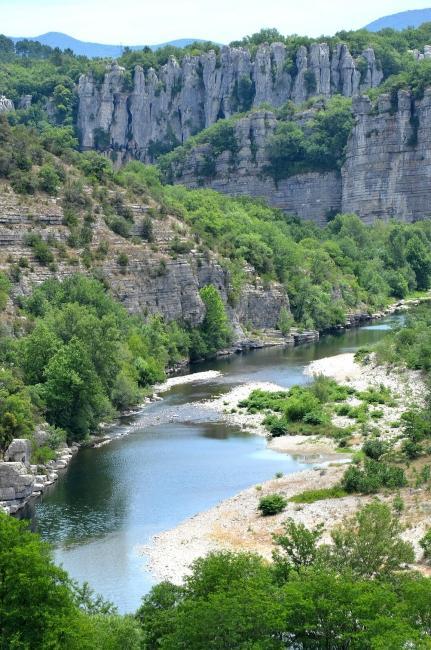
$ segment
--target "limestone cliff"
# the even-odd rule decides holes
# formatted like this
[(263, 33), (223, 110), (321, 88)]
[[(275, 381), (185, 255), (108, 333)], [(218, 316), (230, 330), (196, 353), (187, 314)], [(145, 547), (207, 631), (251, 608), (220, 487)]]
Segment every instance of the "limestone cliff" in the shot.
[[(227, 305), (231, 320), (241, 337), (241, 324), (250, 324), (255, 328), (275, 328), (278, 321), (280, 310), (283, 306), (289, 307), (288, 297), (281, 286), (275, 283), (265, 288), (251, 266), (247, 270), (247, 278), (236, 303), (229, 299), (232, 289), (228, 272), (214, 253), (196, 248), (182, 254), (173, 251), (172, 242), (192, 243), (193, 237), (186, 225), (172, 215), (159, 215), (157, 206), (152, 199), (146, 203), (126, 206), (133, 212), (133, 239), (125, 239), (108, 228), (101, 213), (96, 213), (92, 229), (92, 240), (89, 247), (93, 256), (91, 270), (86, 267), (82, 248), (69, 246), (70, 231), (64, 222), (64, 214), (60, 199), (37, 196), (24, 198), (15, 194), (6, 182), (0, 183), (0, 269), (9, 272), (14, 280), (12, 291), (13, 298), (29, 293), (35, 285), (51, 277), (63, 278), (77, 272), (92, 273), (106, 282), (114, 294), (130, 312), (143, 315), (161, 313), (168, 321), (177, 320), (197, 326), (204, 318), (204, 306), (199, 294), (199, 289), (210, 282), (217, 287)], [(40, 263), (34, 251), (28, 244), (28, 233), (39, 234), (50, 246), (56, 260), (47, 266)], [(152, 242), (148, 243), (141, 236), (143, 219), (151, 218), (153, 234)], [(127, 264), (119, 264), (119, 255), (127, 256)], [(11, 322), (14, 315), (12, 305), (8, 305)]]
[(346, 162), (342, 170), (342, 212), (356, 212), (366, 223), (380, 217), (387, 219), (393, 217), (410, 222), (431, 216), (430, 192), (431, 184), (431, 89), (427, 89), (423, 99), (415, 101), (407, 91), (399, 91), (397, 96), (391, 99), (390, 95), (381, 95), (376, 105), (373, 105), (368, 97), (358, 97), (354, 102), (356, 122), (348, 144)]
[[(431, 183), (431, 88), (421, 100), (415, 100), (407, 91), (401, 91), (394, 97), (384, 94), (373, 104), (368, 96), (357, 96), (353, 101), (355, 123), (347, 145), (346, 160), (341, 171), (313, 172), (295, 175), (275, 182), (267, 173), (268, 163), (267, 144), (275, 129), (277, 122), (275, 114), (268, 110), (258, 110), (237, 121), (234, 128), (238, 148), (233, 165), (231, 152), (226, 151), (215, 157), (210, 174), (205, 175), (205, 164), (212, 156), (211, 145), (203, 144), (191, 148), (182, 161), (172, 169), (171, 181), (191, 187), (208, 187), (234, 196), (247, 195), (264, 198), (272, 205), (292, 214), (324, 224), (328, 217), (338, 212), (358, 214), (365, 222), (371, 222), (378, 218), (388, 219), (393, 217), (410, 222), (431, 216), (429, 194)], [(307, 120), (307, 112), (294, 116), (295, 120)]]
[(336, 93), (349, 97), (381, 84), (383, 74), (372, 49), (366, 49), (358, 61), (353, 58), (346, 45), (338, 44), (332, 51), (327, 44), (313, 44), (308, 49), (302, 45), (294, 54), (281, 43), (260, 46), (253, 59), (247, 49), (223, 47), (218, 55), (213, 51), (196, 56), (185, 56), (180, 64), (173, 57), (157, 71), (150, 69), (146, 72), (139, 66), (135, 68), (132, 80), (123, 68), (113, 63), (100, 83), (92, 74), (81, 76), (78, 89), (79, 101), (78, 125), (82, 149), (96, 148), (110, 152), (119, 160), (134, 158), (151, 162), (156, 154), (183, 143), (192, 135), (213, 124), (218, 120), (266, 102), (276, 107), (290, 100), (298, 104), (313, 96), (329, 97)]
[[(245, 196), (262, 197), (273, 206), (281, 209), (288, 213), (323, 224), (328, 216), (341, 211), (341, 174), (336, 171), (323, 173), (311, 172), (282, 179), (275, 183), (272, 177), (266, 171), (269, 164), (267, 153), (267, 145), (276, 128), (277, 118), (271, 110), (258, 110), (239, 120), (233, 125), (238, 150), (233, 163), (231, 151), (226, 151), (215, 157), (210, 176), (205, 173), (206, 160), (214, 158), (211, 144), (202, 144), (192, 148), (183, 161), (172, 169), (170, 181), (194, 188), (207, 187), (234, 196)], [(306, 121), (311, 114), (307, 111), (295, 117), (300, 121)]]

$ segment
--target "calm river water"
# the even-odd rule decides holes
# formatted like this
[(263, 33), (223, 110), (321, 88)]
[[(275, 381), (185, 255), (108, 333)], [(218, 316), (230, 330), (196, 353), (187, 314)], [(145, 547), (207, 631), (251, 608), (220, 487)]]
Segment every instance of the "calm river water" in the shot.
[(25, 515), (32, 518), (34, 527), (55, 546), (55, 558), (77, 581), (88, 581), (95, 590), (114, 602), (122, 612), (135, 610), (154, 581), (146, 569), (146, 559), (139, 551), (140, 546), (148, 543), (154, 534), (173, 527), (186, 518), (210, 507), (249, 486), (270, 479), (278, 471), (292, 473), (304, 467), (299, 460), (267, 449), (265, 439), (242, 432), (222, 421), (222, 415), (201, 408), (200, 401), (228, 392), (237, 385), (253, 381), (271, 381), (285, 387), (306, 382), (304, 367), (312, 360), (358, 349), (378, 340), (401, 319), (396, 316), (374, 324), (321, 338), (321, 342), (291, 349), (269, 348), (194, 367), (197, 372), (212, 369), (221, 371), (222, 376), (203, 383), (192, 383), (175, 387), (165, 394), (163, 401), (151, 404), (139, 414), (122, 421), (115, 434), (130, 433), (101, 448), (81, 450), (74, 458), (65, 473), (41, 499), (28, 507)]

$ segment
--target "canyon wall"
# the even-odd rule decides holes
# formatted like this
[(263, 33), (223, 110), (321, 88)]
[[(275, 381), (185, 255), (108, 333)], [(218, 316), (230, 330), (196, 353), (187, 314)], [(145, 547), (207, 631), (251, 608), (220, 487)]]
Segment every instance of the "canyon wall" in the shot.
[[(234, 124), (235, 139), (238, 147), (233, 164), (231, 151), (225, 151), (214, 158), (214, 164), (211, 176), (207, 176), (205, 171), (208, 158), (213, 159), (211, 144), (201, 144), (191, 149), (181, 163), (173, 166), (170, 181), (193, 188), (206, 187), (234, 196), (245, 196), (262, 197), (273, 206), (281, 209), (287, 213), (324, 224), (328, 216), (335, 214), (341, 210), (341, 174), (337, 171), (330, 171), (325, 173), (311, 172), (280, 179), (276, 184), (266, 171), (269, 164), (266, 148), (270, 137), (274, 134), (277, 123), (274, 113), (268, 110), (258, 110), (239, 120)], [(307, 112), (297, 119), (306, 119)]]
[[(216, 286), (227, 306), (232, 323), (241, 339), (241, 324), (250, 324), (255, 328), (273, 328), (277, 326), (280, 310), (283, 306), (289, 309), (288, 297), (282, 287), (276, 283), (264, 286), (251, 267), (247, 268), (247, 277), (237, 301), (233, 305), (229, 299), (232, 289), (229, 274), (212, 252), (203, 253), (196, 248), (183, 254), (172, 253), (172, 242), (191, 242), (194, 238), (185, 225), (172, 216), (148, 217), (158, 210), (155, 203), (128, 205), (133, 214), (132, 240), (121, 237), (108, 228), (102, 215), (98, 214), (92, 226), (92, 238), (90, 249), (94, 257), (93, 267), (90, 272), (85, 265), (80, 251), (66, 246), (70, 232), (64, 221), (64, 215), (60, 199), (37, 196), (29, 198), (16, 195), (6, 182), (0, 184), (0, 270), (8, 272), (15, 268), (12, 296), (16, 298), (30, 293), (36, 285), (52, 277), (64, 278), (77, 272), (94, 274), (108, 284), (114, 294), (131, 313), (146, 315), (159, 313), (168, 321), (177, 320), (195, 326), (203, 320), (205, 308), (199, 294), (200, 288), (210, 283)], [(36, 234), (49, 241), (56, 261), (48, 266), (40, 263), (28, 242), (29, 233)], [(142, 239), (142, 223), (145, 218), (152, 218), (154, 238), (151, 244)], [(120, 255), (127, 255), (127, 266), (121, 266), (118, 261)], [(102, 257), (99, 252), (102, 242), (108, 252)], [(12, 302), (9, 307), (11, 327), (14, 317)]]
[(431, 89), (427, 89), (422, 100), (415, 101), (407, 91), (399, 91), (396, 97), (392, 98), (388, 95), (381, 95), (374, 106), (368, 97), (359, 97), (355, 99), (353, 105), (356, 118), (356, 123), (348, 143), (346, 162), (342, 170), (342, 211), (357, 213), (366, 223), (378, 218), (387, 219), (393, 217), (410, 222), (431, 216), (430, 192), (431, 188)]
[(120, 161), (134, 158), (151, 162), (157, 154), (171, 149), (218, 120), (266, 103), (277, 108), (290, 99), (299, 105), (312, 96), (329, 97), (336, 93), (351, 97), (380, 84), (383, 76), (372, 49), (366, 49), (358, 59), (353, 58), (346, 45), (339, 44), (331, 50), (327, 44), (314, 44), (307, 48), (301, 45), (296, 52), (289, 51), (283, 44), (275, 43), (271, 45), (260, 45), (253, 59), (247, 49), (223, 47), (218, 55), (213, 51), (196, 56), (185, 56), (181, 63), (172, 58), (157, 71), (150, 69), (145, 72), (139, 65), (134, 69), (133, 78), (122, 68), (113, 63), (101, 81), (91, 74), (81, 76), (78, 88), (79, 101), (78, 124), (82, 149), (97, 149), (109, 152)]
[[(173, 165), (171, 180), (189, 187), (208, 187), (234, 196), (247, 195), (264, 198), (269, 204), (282, 209), (287, 213), (322, 224), (337, 212), (356, 213), (368, 224), (378, 218), (388, 219), (395, 218), (410, 222), (431, 216), (431, 205), (429, 199), (431, 184), (431, 88), (418, 101), (405, 91), (400, 91), (393, 97), (383, 93), (374, 104), (367, 95), (353, 98), (355, 123), (347, 145), (346, 160), (341, 171), (312, 172), (294, 175), (275, 182), (267, 171), (269, 164), (267, 149), (268, 140), (274, 133), (277, 123), (276, 115), (270, 111), (256, 111), (234, 123), (235, 136), (239, 149), (233, 165), (231, 152), (227, 151), (215, 157), (211, 174), (205, 176), (205, 163), (212, 154), (210, 144), (202, 144), (192, 148), (180, 162)], [(307, 121), (306, 112), (293, 119)]]

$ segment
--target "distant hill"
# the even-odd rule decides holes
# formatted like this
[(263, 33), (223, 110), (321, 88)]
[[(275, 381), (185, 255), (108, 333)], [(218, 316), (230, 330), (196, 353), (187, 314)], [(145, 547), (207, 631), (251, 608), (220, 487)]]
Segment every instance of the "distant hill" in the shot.
[[(66, 34), (57, 32), (49, 32), (43, 35), (32, 37), (27, 37), (27, 40), (37, 41), (43, 44), (54, 48), (57, 47), (62, 50), (70, 48), (76, 55), (83, 55), (91, 58), (100, 57), (115, 58), (120, 57), (125, 46), (117, 45), (102, 44), (82, 41), (74, 38)], [(156, 50), (167, 45), (171, 45), (177, 47), (183, 47), (197, 41), (203, 42), (203, 39), (179, 39), (160, 44), (150, 45), (152, 50)], [(143, 49), (144, 45), (137, 45), (133, 46), (128, 46), (133, 50), (138, 50)], [(25, 39), (21, 37), (11, 39), (15, 42)]]
[(411, 26), (416, 28), (425, 22), (431, 22), (431, 8), (424, 9), (410, 10), (390, 15), (377, 19), (366, 26), (365, 29), (374, 32), (387, 28), (391, 28), (397, 30), (401, 30)]

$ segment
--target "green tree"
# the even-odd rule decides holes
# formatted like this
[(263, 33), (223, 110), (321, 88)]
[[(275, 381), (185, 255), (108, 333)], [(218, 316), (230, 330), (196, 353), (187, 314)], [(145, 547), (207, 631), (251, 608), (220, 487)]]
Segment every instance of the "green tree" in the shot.
[(72, 338), (70, 342), (62, 347), (50, 360), (45, 371), (45, 381), (42, 387), (42, 395), (46, 404), (47, 418), (50, 423), (66, 430), (72, 437), (81, 438), (89, 434), (98, 424), (102, 418), (110, 415), (111, 411), (109, 401), (104, 392), (101, 381), (96, 372), (92, 363), (87, 349), (83, 343), (76, 338)]
[(64, 571), (54, 565), (49, 547), (30, 531), (25, 523), (17, 521), (0, 513), (0, 644), (2, 648), (22, 648), (35, 649), (68, 647), (75, 612), (67, 575)]
[(310, 530), (300, 523), (298, 524), (290, 517), (284, 524), (284, 530), (282, 534), (274, 536), (274, 541), (278, 548), (273, 552), (274, 570), (275, 574), (278, 580), (284, 581), (288, 579), (292, 570), (297, 571), (306, 567), (313, 565), (316, 560), (318, 552), (318, 543), (322, 536), (324, 527), (320, 525)]
[(217, 289), (212, 285), (207, 285), (200, 290), (200, 295), (205, 307), (205, 315), (201, 327), (201, 332), (206, 346), (207, 356), (212, 356), (219, 350), (229, 345), (232, 336), (228, 318), (223, 302)]
[(330, 562), (339, 570), (346, 571), (350, 570), (355, 574), (364, 578), (385, 578), (399, 570), (405, 565), (414, 561), (414, 552), (411, 544), (402, 540), (400, 536), (402, 529), (398, 517), (395, 517), (388, 506), (375, 500), (361, 509), (354, 518), (344, 522), (341, 526), (334, 529), (331, 534), (333, 545), (330, 549)]

